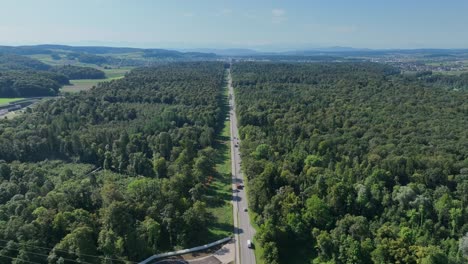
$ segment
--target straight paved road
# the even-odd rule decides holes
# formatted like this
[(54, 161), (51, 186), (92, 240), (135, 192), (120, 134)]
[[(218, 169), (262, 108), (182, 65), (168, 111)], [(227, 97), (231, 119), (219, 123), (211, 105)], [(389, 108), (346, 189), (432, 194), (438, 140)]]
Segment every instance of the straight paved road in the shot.
[(247, 240), (253, 240), (255, 232), (254, 228), (251, 226), (248, 212), (244, 210), (248, 209), (247, 197), (244, 189), (238, 190), (236, 186), (238, 184), (244, 185), (243, 175), (241, 172), (241, 159), (239, 149), (240, 142), (237, 124), (237, 119), (235, 113), (235, 98), (232, 83), (231, 70), (229, 69), (228, 77), (229, 97), (231, 133), (231, 153), (233, 189), (234, 232), (236, 241), (236, 264), (256, 264), (254, 250), (247, 247)]

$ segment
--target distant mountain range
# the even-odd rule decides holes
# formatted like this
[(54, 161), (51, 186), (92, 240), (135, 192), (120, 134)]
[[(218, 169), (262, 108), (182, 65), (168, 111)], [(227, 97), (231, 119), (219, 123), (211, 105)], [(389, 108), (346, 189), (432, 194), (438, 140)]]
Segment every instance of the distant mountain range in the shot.
[(121, 54), (138, 52), (142, 54), (142, 57), (160, 59), (213, 59), (225, 57), (276, 57), (292, 56), (296, 57), (303, 56), (333, 56), (342, 57), (365, 56), (378, 56), (390, 54), (422, 54), (428, 56), (448, 56), (461, 53), (468, 54), (468, 49), (374, 49), (343, 47), (338, 46), (298, 50), (271, 52), (264, 52), (251, 49), (240, 48), (218, 49), (207, 48), (187, 49), (149, 49), (125, 47), (85, 46), (75, 46), (61, 45), (45, 44), (43, 45), (19, 46), (0, 46), (0, 53), (21, 55), (52, 54), (57, 52), (64, 53), (74, 53), (100, 55)]
[(234, 57), (241, 56), (239, 57), (252, 56), (313, 56), (327, 55), (334, 56), (371, 56), (393, 54), (434, 54), (445, 55), (464, 53), (468, 53), (468, 49), (377, 49), (359, 48), (335, 46), (333, 47), (316, 48), (310, 49), (296, 50), (272, 52), (264, 52), (251, 49), (236, 48), (226, 49), (213, 49), (209, 48), (187, 49), (179, 50), (186, 52), (191, 52), (212, 53), (221, 56), (232, 56)]
[(51, 54), (55, 52), (82, 53), (97, 55), (118, 54), (138, 52), (142, 52), (144, 57), (177, 58), (184, 58), (182, 57), (194, 58), (198, 57), (203, 58), (212, 58), (217, 56), (213, 53), (187, 52), (182, 52), (174, 50), (160, 49), (147, 49), (123, 47), (88, 46), (75, 46), (59, 45), (45, 44), (43, 45), (21, 46), (0, 46), (0, 53), (22, 55)]
[(263, 54), (265, 53), (261, 52), (251, 49), (234, 48), (230, 49), (218, 49), (204, 48), (201, 48), (197, 49), (184, 49), (179, 51), (188, 52), (194, 52), (209, 53), (213, 53), (220, 56), (245, 56)]

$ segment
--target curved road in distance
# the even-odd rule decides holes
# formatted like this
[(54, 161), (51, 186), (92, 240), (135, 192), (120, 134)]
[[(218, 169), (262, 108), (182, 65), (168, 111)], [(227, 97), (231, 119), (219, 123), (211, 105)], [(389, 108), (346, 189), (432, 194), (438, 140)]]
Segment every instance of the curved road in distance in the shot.
[(239, 148), (240, 141), (235, 110), (236, 110), (234, 93), (232, 83), (231, 69), (228, 70), (229, 104), (230, 108), (229, 115), (230, 113), (231, 154), (233, 190), (233, 202), (234, 224), (234, 231), (236, 243), (236, 264), (256, 264), (254, 249), (247, 248), (247, 239), (252, 241), (255, 234), (255, 229), (251, 226), (248, 212), (245, 211), (248, 207), (246, 192), (245, 188), (238, 190), (236, 186), (238, 183), (244, 185), (243, 175), (241, 171), (241, 160)]

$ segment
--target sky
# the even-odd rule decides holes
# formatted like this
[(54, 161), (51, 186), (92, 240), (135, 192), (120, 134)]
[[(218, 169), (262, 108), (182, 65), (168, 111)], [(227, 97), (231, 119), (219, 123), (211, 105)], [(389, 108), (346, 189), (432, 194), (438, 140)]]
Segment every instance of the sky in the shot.
[(335, 46), (378, 49), (399, 48), (468, 48), (468, 0), (462, 0), (269, 0), (83, 0), (0, 0), (0, 45), (57, 44), (127, 46), (131, 47), (188, 49), (197, 48), (249, 48), (268, 51), (280, 50), (306, 49)]

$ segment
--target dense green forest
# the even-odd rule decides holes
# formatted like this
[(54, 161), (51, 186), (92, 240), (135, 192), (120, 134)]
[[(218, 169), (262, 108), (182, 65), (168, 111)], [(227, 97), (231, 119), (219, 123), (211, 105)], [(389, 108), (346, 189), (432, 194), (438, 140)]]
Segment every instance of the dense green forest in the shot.
[(90, 67), (71, 66), (71, 65), (53, 67), (43, 63), (38, 60), (23, 56), (10, 54), (0, 54), (0, 97), (25, 97), (48, 96), (54, 96), (58, 94), (60, 89), (63, 85), (70, 84), (69, 79), (102, 79), (106, 77), (103, 71)]
[[(116, 48), (108, 47), (77, 47), (57, 45), (38, 45), (36, 46), (24, 46), (16, 47), (0, 46), (0, 72), (2, 76), (0, 82), (0, 97), (21, 97), (54, 96), (59, 93), (59, 88), (64, 84), (68, 84), (70, 80), (79, 79), (105, 79), (105, 73), (97, 68), (97, 66), (108, 67), (122, 67), (129, 66), (133, 67), (152, 66), (164, 63), (178, 61), (194, 61), (213, 60), (218, 58), (214, 53), (182, 52), (169, 50), (155, 49)], [(36, 55), (46, 55), (50, 56), (49, 60), (38, 57), (46, 62), (42, 62), (37, 59), (27, 56)], [(65, 77), (69, 79), (64, 82), (57, 82), (57, 78)], [(83, 64), (93, 66), (89, 67), (76, 66), (71, 64)], [(52, 66), (47, 63), (64, 66)], [(53, 79), (51, 73), (57, 74)], [(16, 73), (8, 73), (13, 70)], [(133, 53), (128, 55), (122, 53)]]
[(42, 71), (38, 71), (24, 70), (22, 71), (0, 71), (0, 97), (26, 97), (49, 96), (54, 96), (58, 94), (59, 90), (62, 85), (69, 84), (69, 78), (63, 75), (57, 73)]
[(468, 73), (463, 73), (458, 76), (456, 75), (443, 75), (429, 74), (421, 76), (419, 78), (433, 85), (445, 87), (449, 89), (453, 89), (468, 90)]
[(101, 65), (108, 62), (107, 58), (106, 57), (93, 54), (83, 53), (78, 53), (72, 52), (74, 53), (69, 53), (67, 54), (67, 58), (71, 60), (77, 60), (80, 62), (84, 63), (88, 63), (92, 64)]
[(123, 260), (138, 261), (155, 253), (207, 242), (209, 225), (213, 224), (213, 216), (207, 210), (207, 204), (216, 199), (208, 194), (210, 181), (216, 174), (213, 167), (216, 152), (212, 146), (224, 120), (221, 97), (224, 80), (224, 64), (214, 63), (182, 63), (134, 70), (123, 79), (102, 83), (89, 91), (42, 102), (29, 113), (11, 120), (0, 120), (0, 194), (0, 263), (25, 263), (29, 261), (41, 263), (124, 263)]
[(69, 78), (62, 74), (49, 71), (52, 67), (34, 59), (23, 56), (10, 54), (0, 54), (0, 97), (24, 97), (47, 96), (52, 96), (57, 95), (60, 87), (65, 84), (69, 84)]
[[(364, 63), (233, 63), (233, 74), (240, 129), (243, 169), (248, 179), (249, 204), (259, 227), (256, 238), (266, 263), (466, 263), (468, 254), (468, 97), (466, 76), (441, 76), (429, 72), (402, 76), (398, 70), (381, 64)], [(112, 263), (137, 262), (152, 254), (202, 244), (212, 237), (208, 228), (214, 224), (214, 218), (207, 207), (223, 202), (210, 190), (216, 156), (215, 141), (224, 120), (222, 89), (224, 82), (224, 64), (219, 62), (168, 64), (134, 70), (123, 79), (102, 83), (89, 91), (43, 101), (27, 113), (12, 120), (0, 120), (0, 263)], [(57, 94), (59, 88), (74, 74), (93, 74), (86, 68), (66, 66), (59, 70), (21, 56), (7, 55), (10, 59), (0, 57), (0, 96), (19, 97)]]
[(468, 92), (447, 89), (452, 83), (464, 83), (459, 77), (439, 77), (425, 78), (402, 76), (394, 69), (383, 65), (367, 63), (304, 64), (238, 63), (233, 65), (233, 77), (237, 101), (244, 171), (248, 179), (249, 204), (260, 227), (255, 237), (264, 251), (263, 258), (268, 263), (467, 263), (468, 253)]
[(48, 70), (52, 67), (35, 59), (34, 59), (24, 56), (17, 55), (11, 54), (4, 54), (0, 53), (0, 71), (11, 70), (35, 70), (44, 71)]
[(68, 79), (103, 79), (106, 77), (104, 72), (98, 69), (90, 67), (74, 66), (70, 65), (66, 65), (64, 66), (60, 66), (52, 68), (52, 71), (57, 73), (62, 74), (68, 77)]

